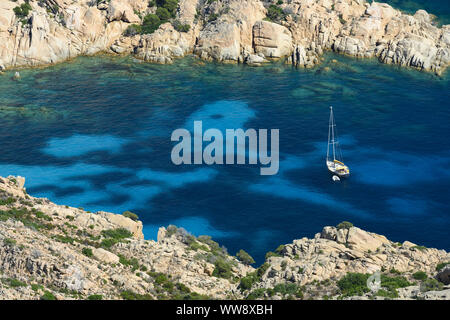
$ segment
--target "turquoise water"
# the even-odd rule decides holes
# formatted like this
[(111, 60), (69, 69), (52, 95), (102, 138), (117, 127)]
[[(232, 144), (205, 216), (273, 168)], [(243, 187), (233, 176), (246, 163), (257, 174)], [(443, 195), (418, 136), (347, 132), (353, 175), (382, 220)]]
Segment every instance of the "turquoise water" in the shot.
[[(21, 175), (27, 178), (27, 190), (31, 195), (48, 197), (54, 202), (87, 209), (120, 212), (128, 210), (138, 213), (145, 225), (145, 238), (155, 238), (158, 226), (173, 223), (194, 233), (211, 235), (233, 253), (243, 247), (261, 263), (265, 252), (304, 236), (311, 237), (323, 227), (347, 220), (362, 228), (385, 235), (395, 241), (409, 240), (420, 244), (449, 250), (450, 204), (450, 143), (449, 139), (450, 97), (448, 72), (442, 79), (433, 75), (381, 64), (374, 60), (360, 60), (330, 55), (322, 65), (312, 70), (297, 70), (282, 64), (274, 64), (259, 68), (236, 65), (205, 64), (193, 58), (178, 60), (172, 65), (156, 65), (136, 62), (132, 58), (86, 57), (45, 69), (23, 70), (20, 81), (12, 81), (12, 71), (0, 77), (0, 144), (0, 175)], [(194, 120), (203, 120), (203, 128), (280, 128), (280, 172), (274, 176), (259, 176), (259, 165), (195, 165), (174, 166), (170, 160), (172, 131), (177, 128), (191, 128)], [(345, 161), (353, 173), (348, 180), (333, 184), (324, 164), (330, 104), (334, 106)]]

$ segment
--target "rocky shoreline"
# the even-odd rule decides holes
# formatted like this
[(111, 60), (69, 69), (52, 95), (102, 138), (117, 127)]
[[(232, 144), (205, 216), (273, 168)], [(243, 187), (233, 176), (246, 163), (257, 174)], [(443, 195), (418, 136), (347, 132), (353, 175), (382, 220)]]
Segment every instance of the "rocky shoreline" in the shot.
[[(158, 6), (168, 0), (47, 0), (13, 1), (8, 0), (0, 2), (0, 71), (11, 68), (41, 66), (61, 62), (82, 55), (91, 55), (102, 52), (117, 54), (129, 54), (139, 59), (157, 63), (172, 63), (175, 58), (193, 54), (204, 60), (228, 63), (243, 63), (256, 66), (275, 60), (282, 59), (293, 66), (308, 68), (320, 63), (324, 51), (331, 51), (356, 57), (367, 58), (374, 57), (383, 63), (411, 67), (441, 75), (450, 64), (450, 24), (439, 27), (433, 23), (433, 17), (423, 10), (419, 10), (413, 15), (405, 14), (384, 3), (373, 2), (369, 3), (364, 0), (288, 0), (281, 1), (239, 0), (174, 0), (162, 9)], [(151, 27), (152, 33), (135, 31)], [(164, 11), (166, 7), (174, 12)], [(158, 19), (156, 26), (152, 19)]]
[[(57, 205), (44, 198), (36, 198), (26, 194), (24, 178), (11, 176), (0, 179), (0, 299), (171, 299), (450, 299), (450, 253), (443, 250), (428, 248), (408, 242), (395, 243), (380, 235), (362, 230), (346, 222), (334, 227), (326, 227), (312, 239), (304, 238), (279, 246), (276, 251), (267, 253), (265, 262), (257, 268), (252, 267), (253, 259), (242, 250), (235, 257), (208, 236), (195, 237), (183, 229), (172, 226), (159, 229), (157, 241), (143, 239), (142, 224), (134, 213), (126, 212), (122, 215), (104, 212), (91, 213), (79, 208)], [(375, 291), (370, 291), (366, 284), (368, 277), (379, 272), (382, 285)]]

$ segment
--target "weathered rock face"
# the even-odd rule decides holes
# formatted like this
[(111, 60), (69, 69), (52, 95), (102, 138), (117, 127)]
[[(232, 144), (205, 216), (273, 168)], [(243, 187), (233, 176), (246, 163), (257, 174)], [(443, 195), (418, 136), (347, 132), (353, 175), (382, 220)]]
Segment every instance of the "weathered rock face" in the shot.
[(22, 2), (1, 1), (0, 6), (0, 44), (0, 64), (6, 67), (19, 66), (35, 66), (56, 63), (84, 54), (93, 54), (107, 49), (115, 39), (119, 37), (128, 25), (122, 21), (114, 21), (108, 24), (104, 13), (95, 7), (89, 7), (86, 2), (59, 1), (58, 15), (47, 12), (47, 7), (42, 7), (35, 1), (29, 1), (33, 9), (27, 23), (23, 24), (14, 14), (12, 9)]
[[(0, 204), (0, 299), (39, 299), (45, 290), (51, 292), (59, 299), (73, 299), (72, 294), (67, 292), (76, 292), (79, 298), (85, 298), (93, 294), (100, 294), (105, 299), (118, 299), (137, 294), (145, 298), (155, 298), (179, 294), (178, 298), (192, 294), (218, 298), (225, 298), (232, 293), (237, 298), (242, 297), (239, 292), (234, 293), (238, 283), (229, 279), (212, 276), (215, 266), (215, 259), (221, 259), (231, 267), (230, 272), (233, 277), (248, 273), (254, 269), (244, 265), (221, 250), (217, 243), (206, 239), (204, 243), (182, 230), (172, 231), (171, 235), (162, 227), (159, 232), (158, 241), (143, 240), (142, 223), (120, 215), (106, 212), (90, 213), (80, 209), (53, 204), (49, 200), (34, 198), (26, 194), (23, 186), (25, 178), (17, 177), (0, 178), (0, 200), (5, 202)], [(18, 287), (10, 287), (6, 284), (12, 279), (21, 283)], [(32, 284), (42, 289), (32, 290)], [(124, 234), (128, 230), (129, 234)]]
[(130, 23), (140, 23), (140, 18), (134, 13), (133, 8), (129, 2), (121, 0), (111, 0), (108, 7), (107, 16), (108, 21), (122, 21)]
[(253, 29), (253, 40), (255, 52), (258, 54), (262, 53), (265, 57), (272, 58), (279, 58), (287, 56), (291, 54), (292, 50), (292, 36), (290, 31), (285, 27), (278, 24), (266, 21), (259, 21), (254, 24)]
[[(413, 281), (412, 274), (417, 271), (423, 271), (432, 277), (436, 272), (436, 265), (449, 260), (450, 254), (442, 250), (421, 247), (406, 241), (402, 244), (394, 243), (390, 241), (383, 236), (368, 232), (355, 227), (347, 229), (338, 229), (334, 227), (324, 227), (321, 233), (317, 233), (314, 239), (302, 238), (282, 247), (277, 256), (270, 257), (267, 261), (268, 267), (261, 280), (254, 288), (272, 288), (281, 283), (294, 283), (300, 286), (308, 285), (315, 282), (320, 283), (334, 279), (339, 279), (349, 273), (357, 273), (370, 274), (392, 270), (405, 276)], [(399, 298), (404, 299), (416, 296), (424, 297), (424, 292), (418, 294), (412, 290), (407, 293), (400, 294)], [(440, 295), (429, 294), (437, 299)], [(333, 288), (332, 281), (329, 288)]]
[(20, 2), (4, 1), (0, 2), (0, 69), (18, 66), (31, 66), (55, 63), (80, 55), (106, 51), (121, 54), (135, 54), (137, 58), (156, 63), (171, 63), (173, 59), (193, 52), (202, 59), (236, 63), (240, 62), (259, 65), (265, 62), (264, 58), (286, 58), (287, 62), (299, 67), (311, 67), (320, 62), (319, 56), (327, 50), (358, 57), (377, 57), (381, 62), (412, 67), (441, 74), (450, 63), (450, 24), (439, 28), (433, 25), (432, 17), (423, 10), (418, 10), (413, 16), (405, 14), (384, 3), (346, 0), (293, 0), (280, 5), (286, 15), (285, 19), (276, 23), (265, 21), (267, 11), (265, 7), (271, 3), (258, 0), (218, 0), (210, 3), (197, 0), (180, 0), (176, 16), (177, 21), (190, 26), (189, 32), (178, 32), (169, 24), (163, 24), (158, 31), (150, 35), (123, 36), (123, 32), (131, 23), (140, 24), (142, 17), (149, 13), (154, 13), (154, 8), (149, 8), (147, 0), (112, 0), (108, 3), (79, 0), (70, 1), (58, 0), (58, 12), (52, 12), (51, 1), (30, 1), (33, 10), (23, 24), (12, 10)]
[(219, 17), (215, 20), (209, 21), (200, 33), (194, 51), (200, 57), (207, 60), (214, 60), (228, 62), (234, 62), (243, 61), (243, 53), (253, 51), (252, 44), (253, 38), (252, 33), (252, 29), (255, 23), (265, 17), (266, 10), (260, 1), (256, 0), (243, 1), (235, 0), (229, 1), (216, 1), (211, 6), (204, 9), (203, 14), (208, 16), (215, 15)]
[[(397, 298), (449, 299), (450, 287), (442, 287), (448, 284), (450, 254), (442, 250), (422, 247), (408, 241), (402, 244), (391, 242), (383, 236), (353, 227), (346, 229), (326, 227), (312, 239), (303, 238), (281, 247), (257, 270), (240, 262), (208, 237), (194, 237), (181, 228), (171, 227), (158, 229), (157, 242), (143, 239), (142, 224), (120, 215), (104, 212), (90, 213), (80, 209), (53, 204), (47, 199), (34, 198), (25, 193), (23, 177), (0, 178), (0, 299), (38, 299), (45, 291), (49, 291), (58, 299), (86, 298), (93, 294), (100, 295), (105, 299), (117, 299), (137, 296), (141, 298), (190, 298), (202, 295), (218, 299), (230, 298), (241, 299), (255, 292), (259, 292), (258, 298), (282, 299), (288, 296), (282, 296), (273, 288), (289, 285), (305, 291), (305, 295), (296, 293), (296, 298), (321, 299), (325, 295), (334, 299), (339, 297), (336, 281), (351, 272), (370, 274), (377, 272), (401, 274), (405, 281), (410, 280), (411, 284), (398, 290)], [(413, 273), (423, 270), (433, 282), (413, 284)], [(242, 279), (250, 273), (255, 280), (250, 285)], [(381, 298), (367, 294), (359, 297), (346, 297), (352, 299)], [(15, 286), (7, 285), (14, 280)]]

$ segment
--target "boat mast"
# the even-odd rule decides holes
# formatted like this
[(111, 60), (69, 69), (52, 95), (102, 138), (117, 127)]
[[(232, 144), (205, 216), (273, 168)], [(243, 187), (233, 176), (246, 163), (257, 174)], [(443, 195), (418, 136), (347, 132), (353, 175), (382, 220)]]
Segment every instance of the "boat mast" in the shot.
[(334, 126), (335, 126), (333, 112), (332, 106), (330, 106), (330, 123), (331, 139), (332, 147), (333, 157), (333, 161), (336, 160), (335, 155), (335, 143)]
[(329, 125), (328, 136), (327, 151), (327, 155), (326, 160), (329, 161), (329, 153), (330, 145), (331, 129), (331, 113), (330, 111)]

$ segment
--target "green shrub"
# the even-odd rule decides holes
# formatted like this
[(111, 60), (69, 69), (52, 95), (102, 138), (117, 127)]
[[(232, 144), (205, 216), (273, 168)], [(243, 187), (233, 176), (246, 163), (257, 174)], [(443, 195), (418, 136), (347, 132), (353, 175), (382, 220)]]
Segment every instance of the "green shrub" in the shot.
[(42, 295), (40, 299), (43, 300), (56, 300), (56, 298), (51, 292), (47, 291), (45, 291), (43, 295)]
[(178, 0), (164, 0), (162, 6), (164, 8), (172, 15), (170, 16), (175, 16), (176, 11), (178, 7)]
[(64, 243), (73, 244), (75, 241), (75, 239), (69, 236), (57, 235), (56, 234), (53, 238), (58, 241)]
[(38, 211), (34, 209), (30, 210), (23, 207), (19, 209), (17, 208), (12, 208), (7, 211), (0, 211), (0, 221), (7, 221), (8, 219), (12, 219), (20, 221), (26, 226), (38, 230), (43, 229), (47, 229), (49, 230), (54, 228), (54, 226), (48, 223), (44, 222), (36, 217), (35, 212)]
[(384, 297), (389, 298), (397, 298), (398, 296), (398, 292), (396, 290), (390, 291), (391, 290), (380, 289), (376, 294), (376, 296)]
[(212, 274), (213, 276), (226, 279), (230, 279), (232, 277), (232, 273), (231, 271), (232, 267), (230, 263), (226, 261), (222, 258), (219, 258), (214, 262), (215, 268)]
[(256, 289), (249, 293), (246, 298), (248, 300), (254, 300), (263, 297), (266, 290), (263, 288), (258, 288), (260, 289)]
[(4, 238), (3, 241), (4, 245), (11, 247), (16, 245), (17, 241), (16, 243), (16, 240), (8, 238)]
[(169, 225), (166, 230), (166, 236), (169, 237), (176, 233), (177, 233), (178, 229), (177, 227), (173, 225)]
[(207, 247), (206, 246), (201, 244), (195, 240), (191, 241), (190, 241), (188, 245), (189, 245), (189, 249), (196, 251), (198, 250), (209, 251)]
[(162, 273), (158, 273), (154, 278), (155, 283), (159, 285), (162, 285), (168, 281), (169, 281), (168, 277), (164, 274)]
[(193, 292), (183, 296), (182, 300), (209, 300), (210, 298), (210, 297), (206, 295), (202, 295), (196, 292)]
[(284, 19), (285, 18), (285, 14), (282, 8), (281, 8), (274, 4), (270, 5), (267, 11), (267, 20), (274, 22), (280, 21)]
[(15, 14), (18, 18), (26, 18), (29, 14), (32, 9), (31, 5), (27, 2), (26, 2), (16, 7), (13, 10)]
[(26, 283), (21, 281), (14, 278), (5, 278), (7, 279), (2, 279), (2, 282), (9, 286), (9, 287), (13, 288), (22, 287), (26, 287), (27, 285)]
[(248, 253), (241, 249), (236, 255), (239, 260), (243, 263), (247, 265), (251, 265), (251, 264), (255, 263), (255, 261)]
[(108, 239), (103, 239), (101, 242), (100, 246), (107, 249), (110, 248), (117, 243), (118, 243), (118, 241), (114, 239), (110, 238), (106, 238)]
[(443, 263), (439, 263), (436, 267), (436, 271), (439, 271), (446, 267), (446, 266), (450, 264), (450, 262), (445, 262)]
[(370, 276), (369, 274), (353, 273), (349, 273), (346, 275), (337, 282), (337, 284), (343, 296), (359, 296), (365, 293), (369, 292), (369, 288), (367, 286), (367, 280)]
[(252, 288), (253, 284), (255, 283), (257, 278), (256, 278), (254, 274), (253, 273), (241, 278), (239, 286), (240, 289), (244, 291), (244, 290), (248, 290)]
[(282, 254), (283, 250), (284, 252), (285, 246), (286, 245), (279, 245), (275, 251), (275, 253)]
[(0, 205), (9, 205), (16, 202), (17, 201), (16, 199), (12, 197), (9, 197), (5, 199), (0, 199)]
[(219, 15), (215, 13), (211, 14), (210, 14), (208, 18), (208, 22), (212, 22), (218, 19), (219, 17)]
[(92, 257), (93, 256), (93, 252), (91, 248), (83, 248), (82, 250), (82, 254), (83, 254), (88, 257)]
[(338, 229), (349, 229), (354, 226), (353, 225), (352, 223), (347, 221), (344, 221), (340, 223), (336, 226), (337, 228)]
[(115, 229), (104, 230), (103, 229), (102, 234), (105, 238), (111, 238), (119, 241), (124, 239), (129, 238), (132, 236), (132, 233), (128, 230), (124, 228), (117, 228)]
[(36, 211), (35, 214), (38, 219), (43, 219), (48, 221), (52, 221), (53, 219), (51, 217), (40, 211)]
[(132, 271), (135, 271), (139, 269), (139, 261), (135, 258), (128, 259), (124, 256), (120, 254), (118, 254), (119, 258), (119, 262), (124, 265), (126, 266), (130, 266), (132, 267)]
[(96, 294), (88, 296), (88, 298), (86, 299), (91, 300), (102, 300), (103, 298), (103, 296), (99, 294)]
[(129, 211), (124, 211), (122, 215), (128, 218), (129, 218), (134, 221), (138, 221), (139, 218), (137, 214), (134, 213)]
[(294, 296), (300, 299), (303, 298), (303, 293), (301, 289), (302, 288), (299, 288), (297, 284), (293, 283), (279, 283), (272, 288), (267, 290), (268, 295), (271, 297), (278, 293), (279, 294), (283, 296), (284, 296), (288, 295), (288, 299), (292, 299), (295, 297)]
[(414, 279), (419, 280), (424, 280), (428, 278), (426, 277), (428, 277), (426, 273), (422, 271), (418, 271), (416, 272), (412, 275)]
[(270, 251), (266, 253), (265, 258), (266, 260), (271, 257), (280, 257), (280, 254)]
[(179, 32), (189, 32), (190, 28), (190, 25), (188, 24), (182, 24), (179, 20), (175, 20), (172, 24), (175, 30)]
[(41, 289), (42, 291), (43, 287), (44, 286), (37, 284), (31, 284), (31, 289), (36, 292)]
[(270, 266), (268, 263), (264, 263), (264, 264), (260, 266), (257, 270), (246, 275), (245, 277), (241, 278), (240, 282), (239, 287), (242, 291), (251, 289), (253, 285), (261, 280), (261, 278), (265, 273)]
[(402, 273), (394, 268), (392, 268), (389, 272), (392, 274), (396, 274), (400, 275)]
[(422, 292), (433, 291), (437, 291), (442, 290), (443, 286), (444, 285), (436, 280), (437, 279), (432, 278), (428, 278), (428, 279), (422, 282), (420, 288), (420, 289)]
[(189, 288), (185, 285), (181, 283), (177, 283), (176, 286), (179, 291), (183, 293), (189, 293), (191, 292)]
[(381, 277), (381, 287), (384, 289), (380, 289), (376, 294), (378, 296), (389, 298), (396, 298), (399, 296), (397, 290), (395, 289), (407, 287), (413, 285), (413, 283), (408, 282), (406, 278), (401, 276), (390, 277), (386, 275), (382, 274)]
[(156, 11), (156, 14), (160, 20), (161, 23), (167, 22), (171, 17), (171, 15), (169, 11), (166, 8), (162, 7), (158, 7)]
[(122, 292), (121, 291), (121, 295), (122, 299), (127, 300), (152, 300), (152, 298), (151, 296), (147, 294), (141, 295), (129, 290), (127, 290)]
[(143, 22), (141, 28), (141, 33), (144, 34), (150, 34), (157, 30), (161, 24), (162, 23), (160, 19), (157, 15), (153, 14), (149, 14), (144, 17)]

